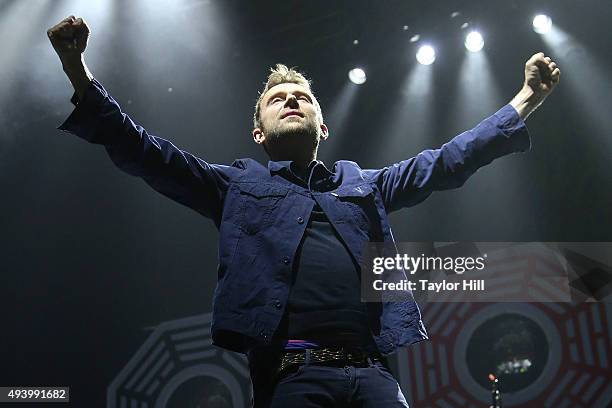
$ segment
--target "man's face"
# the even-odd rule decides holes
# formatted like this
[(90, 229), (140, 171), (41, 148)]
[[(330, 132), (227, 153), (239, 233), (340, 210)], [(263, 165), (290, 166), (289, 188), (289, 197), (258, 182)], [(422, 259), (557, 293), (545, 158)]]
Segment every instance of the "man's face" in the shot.
[(283, 83), (270, 88), (263, 96), (260, 107), (260, 119), (261, 127), (253, 130), (253, 136), (256, 143), (264, 144), (269, 151), (304, 149), (316, 149), (320, 138), (327, 138), (327, 128), (320, 120), (315, 99), (311, 92), (304, 86), (292, 83)]

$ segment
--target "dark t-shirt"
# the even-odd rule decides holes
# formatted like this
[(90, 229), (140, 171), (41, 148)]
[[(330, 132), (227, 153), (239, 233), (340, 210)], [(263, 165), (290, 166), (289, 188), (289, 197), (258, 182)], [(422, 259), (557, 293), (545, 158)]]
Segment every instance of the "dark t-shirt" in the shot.
[(292, 282), (287, 308), (287, 327), (288, 339), (307, 340), (322, 345), (363, 347), (371, 341), (365, 304), (360, 301), (360, 284), (359, 268), (320, 207), (315, 204), (294, 263)]

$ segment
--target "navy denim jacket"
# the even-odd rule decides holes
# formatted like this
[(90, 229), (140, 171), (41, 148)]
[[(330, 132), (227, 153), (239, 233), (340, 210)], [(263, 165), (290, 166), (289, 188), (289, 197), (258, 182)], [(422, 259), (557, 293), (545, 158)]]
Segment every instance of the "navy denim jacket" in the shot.
[[(503, 155), (530, 149), (530, 140), (526, 127), (513, 108), (507, 105), (472, 129), (457, 136), (439, 149), (423, 151), (414, 157), (380, 169), (363, 170), (352, 161), (337, 161), (329, 171), (320, 161), (315, 164), (308, 185), (291, 177), (290, 162), (269, 162), (267, 168), (252, 159), (240, 159), (229, 165), (210, 164), (163, 139), (149, 134), (126, 115), (98, 81), (94, 80), (81, 101), (73, 97), (76, 108), (59, 129), (72, 133), (92, 143), (104, 145), (113, 162), (125, 172), (140, 177), (157, 191), (213, 220), (219, 231), (219, 253), (218, 282), (214, 291), (212, 333), (213, 343), (230, 350), (246, 353), (255, 346), (269, 344), (280, 322), (289, 293), (292, 263), (315, 202), (322, 208), (357, 262), (361, 263), (364, 244), (369, 241), (394, 242), (388, 218), (390, 212), (420, 203), (434, 191), (459, 187), (480, 167)], [(427, 339), (420, 312), (411, 294), (400, 300), (368, 303), (370, 326), (378, 351), (386, 355), (394, 352), (399, 347)]]

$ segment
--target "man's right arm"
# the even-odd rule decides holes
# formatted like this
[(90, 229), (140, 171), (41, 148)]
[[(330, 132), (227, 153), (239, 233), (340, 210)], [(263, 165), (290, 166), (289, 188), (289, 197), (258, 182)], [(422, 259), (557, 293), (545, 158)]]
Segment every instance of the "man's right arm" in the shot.
[(157, 136), (149, 135), (144, 128), (134, 123), (129, 116), (122, 112), (119, 106), (99, 82), (94, 79), (84, 63), (82, 53), (85, 49), (89, 30), (83, 21), (70, 16), (48, 31), (49, 37), (60, 58), (65, 71), (75, 90), (75, 95), (72, 100), (77, 107), (59, 129), (72, 133), (92, 143), (104, 145), (113, 162), (122, 170), (132, 175), (140, 177), (159, 192), (187, 206), (212, 219), (219, 226), (223, 200), (229, 181), (241, 170), (235, 167), (210, 164), (178, 148), (168, 141)]
[(62, 64), (65, 73), (73, 86), (78, 97), (82, 99), (93, 77), (86, 65), (84, 61), (83, 54), (86, 48), (90, 33), (90, 29), (84, 20), (73, 16), (69, 16), (54, 26), (47, 30), (48, 37)]

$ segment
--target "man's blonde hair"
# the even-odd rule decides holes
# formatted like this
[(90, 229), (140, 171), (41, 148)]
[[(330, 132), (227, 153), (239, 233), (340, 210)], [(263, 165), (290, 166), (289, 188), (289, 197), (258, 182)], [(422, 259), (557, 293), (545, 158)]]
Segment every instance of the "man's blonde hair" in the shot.
[(274, 86), (285, 83), (293, 83), (306, 87), (313, 97), (313, 102), (317, 111), (317, 116), (322, 124), (322, 112), (320, 106), (313, 93), (311, 87), (311, 80), (307, 79), (304, 74), (283, 64), (277, 64), (271, 69), (264, 88), (260, 93), (255, 106), (255, 110), (253, 118), (253, 122), (254, 128), (261, 128), (260, 115), (260, 109), (262, 100), (267, 91)]

